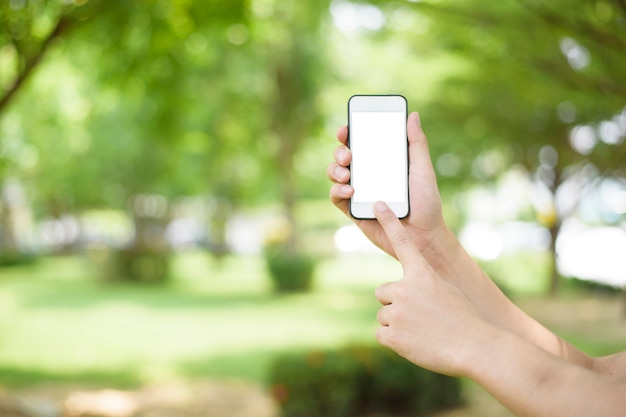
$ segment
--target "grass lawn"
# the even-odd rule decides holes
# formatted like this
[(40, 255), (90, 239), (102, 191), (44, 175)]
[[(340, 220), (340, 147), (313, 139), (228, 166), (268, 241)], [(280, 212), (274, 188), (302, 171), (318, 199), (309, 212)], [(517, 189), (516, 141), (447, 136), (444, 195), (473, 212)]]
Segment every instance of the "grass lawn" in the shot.
[(45, 258), (34, 266), (0, 270), (0, 384), (8, 387), (46, 382), (73, 382), (129, 386), (178, 378), (205, 377), (232, 377), (262, 381), (271, 358), (280, 351), (339, 345), (355, 342), (374, 343), (375, 315), (378, 308), (373, 292), (377, 284), (400, 277), (400, 267), (392, 259), (377, 255), (325, 260), (318, 268), (316, 291), (305, 295), (274, 295), (270, 290), (262, 259), (255, 257), (226, 259), (218, 266), (202, 253), (190, 253), (176, 258), (172, 282), (168, 286), (114, 285), (99, 282), (91, 266), (79, 258)]
[[(0, 269), (0, 385), (8, 388), (46, 383), (69, 383), (129, 387), (174, 380), (187, 381), (197, 378), (234, 378), (263, 383), (268, 366), (274, 356), (283, 351), (344, 345), (350, 343), (374, 343), (375, 317), (379, 306), (372, 293), (377, 285), (401, 277), (401, 267), (391, 258), (374, 254), (328, 258), (319, 265), (315, 290), (310, 294), (276, 295), (271, 292), (262, 259), (256, 257), (226, 258), (220, 266), (202, 253), (189, 253), (176, 258), (171, 284), (166, 286), (114, 285), (97, 280), (98, 272), (82, 258), (45, 258), (32, 266)], [(602, 355), (626, 348), (626, 335), (621, 316), (623, 305), (619, 296), (590, 297), (587, 293), (568, 293), (558, 299), (548, 299), (538, 295), (543, 285), (540, 272), (543, 257), (534, 261), (526, 254), (516, 264), (504, 285), (514, 291), (514, 298), (524, 309), (552, 329), (591, 354)], [(505, 271), (504, 265), (494, 265), (494, 271)]]

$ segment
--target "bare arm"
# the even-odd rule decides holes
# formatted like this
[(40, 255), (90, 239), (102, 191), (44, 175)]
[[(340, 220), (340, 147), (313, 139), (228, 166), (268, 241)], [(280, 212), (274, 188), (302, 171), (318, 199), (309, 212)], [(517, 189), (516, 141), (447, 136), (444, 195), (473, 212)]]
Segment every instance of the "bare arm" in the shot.
[[(586, 355), (557, 336), (522, 311), (509, 300), (480, 268), (467, 253), (443, 220), (440, 197), (433, 168), (428, 149), (428, 144), (417, 113), (413, 113), (408, 117), (407, 126), (410, 165), (409, 178), (411, 213), (408, 218), (402, 221), (415, 245), (427, 261), (442, 278), (459, 288), (484, 316), (495, 325), (503, 327), (525, 340), (553, 354), (588, 368), (595, 368), (594, 360)], [(328, 176), (334, 183), (330, 192), (331, 201), (349, 217), (348, 201), (353, 192), (352, 188), (348, 185), (350, 176), (349, 166), (351, 159), (350, 151), (347, 147), (347, 129), (344, 125), (337, 133), (337, 138), (341, 144), (335, 151), (335, 161), (328, 167)], [(378, 222), (374, 220), (357, 220), (353, 219), (370, 240), (391, 255), (397, 257), (391, 243)]]
[(486, 346), (476, 347), (484, 350), (473, 356), (464, 374), (479, 383), (497, 399), (519, 416), (573, 417), (593, 416), (598, 417), (623, 415), (626, 408), (626, 384), (606, 374), (599, 373), (552, 355), (515, 335), (497, 328), (491, 328), (484, 334)]
[[(377, 332), (377, 338), (381, 344), (389, 347), (416, 364), (437, 372), (471, 378), (481, 385), (502, 403), (519, 416), (538, 417), (542, 416), (559, 417), (615, 416), (623, 413), (626, 406), (626, 384), (618, 378), (605, 373), (598, 372), (555, 355), (487, 319), (474, 303), (456, 286), (443, 279), (424, 257), (414, 243), (409, 231), (384, 204), (376, 203), (375, 212), (403, 267), (404, 273), (402, 280), (381, 285), (376, 294), (383, 307), (379, 310), (378, 319), (381, 325)], [(621, 354), (612, 358), (617, 362), (625, 362)]]
[(610, 376), (621, 382), (626, 382), (626, 350), (612, 355), (596, 358), (593, 361), (593, 369), (597, 372), (605, 374)]
[(492, 324), (503, 328), (523, 339), (554, 355), (590, 369), (595, 367), (595, 359), (590, 357), (552, 332), (527, 314), (509, 300), (468, 254), (453, 234), (449, 231), (449, 238), (439, 241), (448, 247), (436, 249), (437, 256), (431, 256), (429, 262), (440, 275), (460, 289), (477, 307)]

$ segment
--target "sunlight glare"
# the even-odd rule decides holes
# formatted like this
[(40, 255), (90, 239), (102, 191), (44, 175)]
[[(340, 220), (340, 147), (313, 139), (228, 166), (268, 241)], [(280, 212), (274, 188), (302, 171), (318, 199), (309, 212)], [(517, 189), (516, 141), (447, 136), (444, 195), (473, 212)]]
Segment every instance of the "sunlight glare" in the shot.
[(572, 276), (582, 279), (598, 282), (617, 287), (624, 287), (626, 283), (626, 246), (626, 232), (618, 227), (590, 227), (575, 219), (571, 219), (565, 223), (557, 241), (557, 264), (560, 273), (565, 276)]
[(588, 155), (593, 149), (597, 143), (597, 137), (593, 128), (587, 125), (575, 127), (571, 132), (569, 138), (572, 148), (582, 155)]
[(490, 225), (482, 223), (473, 223), (464, 227), (459, 236), (459, 240), (465, 248), (471, 255), (484, 260), (494, 260), (498, 258), (502, 252), (503, 247), (501, 238), (498, 234)]
[(364, 253), (380, 252), (380, 249), (370, 242), (367, 238), (356, 225), (346, 225), (337, 230), (334, 236), (335, 247), (341, 252), (366, 252)]
[(353, 3), (348, 1), (332, 1), (330, 9), (334, 24), (340, 31), (346, 34), (355, 34), (363, 29), (376, 32), (383, 28), (386, 22), (386, 18), (378, 7), (371, 5)]
[(599, 129), (600, 137), (602, 141), (608, 144), (615, 145), (621, 144), (624, 140), (624, 136), (625, 132), (621, 129), (618, 123), (614, 121), (604, 121), (600, 124)]
[(569, 64), (573, 69), (577, 70), (581, 70), (588, 66), (590, 62), (591, 58), (590, 54), (587, 48), (581, 45), (575, 40), (569, 37), (564, 37), (560, 43), (560, 49), (563, 54), (567, 59)]

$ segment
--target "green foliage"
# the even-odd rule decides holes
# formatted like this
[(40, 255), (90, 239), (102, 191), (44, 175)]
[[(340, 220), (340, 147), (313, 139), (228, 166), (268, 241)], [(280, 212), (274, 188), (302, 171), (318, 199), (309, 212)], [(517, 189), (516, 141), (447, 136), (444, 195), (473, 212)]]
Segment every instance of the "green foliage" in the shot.
[(305, 354), (287, 354), (277, 359), (271, 368), (269, 380), (274, 398), (278, 401), (282, 410), (283, 417), (346, 417), (355, 415), (360, 400), (359, 396), (360, 386), (360, 368), (357, 361), (343, 352), (328, 352), (315, 351)]
[(20, 252), (0, 251), (0, 267), (18, 266), (25, 265), (31, 265), (37, 261), (37, 257), (32, 254)]
[(111, 264), (107, 278), (108, 281), (127, 281), (145, 283), (162, 283), (166, 282), (169, 276), (171, 252), (159, 250), (153, 250), (142, 248), (133, 247), (122, 249), (115, 249), (112, 251)]
[(563, 286), (565, 291), (570, 291), (576, 293), (590, 294), (598, 296), (619, 295), (624, 293), (624, 289), (599, 282), (585, 280), (574, 277), (566, 277), (567, 279), (563, 280)]
[[(119, 386), (132, 379), (144, 383), (174, 378), (189, 379), (241, 379), (263, 383), (270, 362), (277, 352), (296, 349), (338, 345), (371, 339), (372, 323), (377, 307), (372, 295), (379, 275), (371, 271), (381, 271), (389, 263), (386, 258), (378, 257), (349, 267), (354, 279), (337, 279), (346, 264), (334, 262), (319, 270), (321, 281), (315, 292), (286, 297), (277, 297), (269, 290), (262, 257), (227, 257), (217, 266), (205, 252), (193, 252), (172, 258), (170, 285), (104, 285), (97, 278), (103, 264), (86, 263), (84, 259), (73, 257), (42, 258), (35, 265), (1, 269), (0, 274), (0, 334), (9, 335), (0, 345), (0, 384), (9, 387), (14, 382), (23, 385), (53, 381), (105, 383), (109, 387)], [(111, 381), (101, 381), (97, 374), (110, 375)]]
[(505, 254), (492, 261), (478, 261), (480, 265), (504, 292), (511, 297), (534, 295), (545, 293), (550, 279), (549, 274), (551, 265), (553, 260), (549, 252), (524, 251), (513, 254)]
[[(208, 195), (229, 198), (237, 207), (280, 200), (288, 213), (298, 198), (325, 195), (328, 187), (323, 168), (331, 158), (335, 128), (345, 123), (345, 101), (353, 92), (405, 93), (412, 108), (421, 112), (443, 197), (452, 200), (456, 192), (476, 181), (494, 181), (513, 165), (522, 164), (551, 190), (580, 167), (594, 164), (600, 175), (624, 176), (625, 140), (602, 141), (601, 123), (612, 120), (613, 131), (625, 99), (624, 2), (601, 0), (591, 2), (519, 0), (488, 3), (476, 0), (426, 1), (314, 1), (294, 2), (233, 0), (187, 1), (140, 0), (38, 1), (15, 0), (0, 2), (0, 179), (15, 178), (26, 185), (36, 219), (101, 207), (122, 208), (135, 193), (159, 194), (168, 197)], [(569, 142), (571, 131), (580, 124), (592, 128), (596, 143), (588, 155), (576, 151)], [(448, 217), (458, 229), (465, 215), (461, 206)], [(539, 153), (548, 144), (559, 158), (540, 158)], [(341, 30), (339, 16), (353, 29)]]
[(308, 292), (312, 287), (314, 278), (315, 260), (310, 256), (306, 254), (286, 249), (283, 245), (271, 245), (266, 248), (264, 253), (268, 272), (272, 281), (274, 290), (279, 293), (300, 292)]
[[(498, 171), (476, 173), (475, 157), (486, 150), (496, 148), (509, 163), (521, 163), (533, 170), (539, 165), (538, 150), (545, 145), (551, 145), (559, 153), (559, 169), (589, 160), (601, 168), (617, 169), (615, 153), (624, 156), (625, 145), (610, 146), (601, 141), (589, 155), (582, 155), (574, 150), (567, 139), (573, 126), (610, 119), (623, 108), (625, 72), (623, 25), (624, 7), (614, 2), (594, 2), (572, 7), (571, 1), (561, 1), (553, 4), (524, 0), (510, 2), (450, 2), (438, 4), (434, 2), (420, 2), (413, 5), (416, 11), (427, 15), (436, 23), (430, 33), (440, 46), (454, 53), (466, 63), (466, 70), (448, 79), (433, 99), (427, 111), (428, 119), (437, 126), (438, 135), (455, 134), (461, 139), (458, 144), (442, 143), (445, 148), (436, 152), (452, 152), (458, 156), (462, 167), (457, 178), (463, 178), (463, 173), (470, 171), (482, 179), (498, 175)], [(421, 45), (421, 39), (415, 38), (416, 45)], [(613, 152), (606, 152), (607, 145)]]
[[(41, 258), (32, 266), (17, 266), (0, 270), (0, 334), (5, 336), (0, 344), (0, 384), (5, 388), (46, 383), (82, 383), (112, 388), (179, 379), (242, 379), (260, 384), (267, 382), (267, 371), (278, 353), (370, 343), (376, 324), (374, 319), (379, 306), (371, 294), (379, 283), (402, 276), (400, 265), (389, 257), (379, 256), (326, 258), (317, 269), (315, 292), (286, 297), (277, 297), (269, 291), (262, 257), (226, 257), (218, 267), (205, 252), (189, 252), (172, 258), (170, 286), (104, 285), (97, 278), (102, 266), (76, 257)], [(557, 333), (568, 335), (568, 340), (595, 356), (609, 355), (626, 346), (626, 336), (621, 332), (619, 318), (613, 312), (619, 311), (619, 303), (612, 304), (613, 297), (602, 303), (602, 321), (573, 323), (567, 311), (573, 311), (590, 299), (579, 292), (564, 301), (555, 317), (555, 299), (542, 300), (543, 309), (535, 310), (538, 317), (548, 321)], [(536, 279), (533, 262), (525, 258), (513, 265), (528, 280)], [(538, 298), (525, 296), (519, 301), (535, 303)], [(384, 371), (376, 371), (381, 378)]]
[(18, 367), (14, 367), (10, 366), (0, 366), (0, 387), (4, 388), (9, 387), (13, 388), (26, 387), (41, 383), (52, 384), (77, 384), (109, 386), (115, 386), (118, 388), (133, 388), (141, 385), (141, 379), (131, 370), (127, 369), (120, 369), (109, 371), (104, 370), (94, 371), (70, 372), (63, 374), (45, 369), (39, 369), (25, 370)]
[(461, 385), (458, 379), (437, 374), (415, 366), (388, 349), (377, 346), (354, 346), (337, 350), (315, 350), (304, 353), (286, 354), (277, 358), (270, 370), (270, 382), (273, 395), (279, 403), (284, 417), (347, 417), (373, 413), (405, 415), (419, 415), (461, 405)]

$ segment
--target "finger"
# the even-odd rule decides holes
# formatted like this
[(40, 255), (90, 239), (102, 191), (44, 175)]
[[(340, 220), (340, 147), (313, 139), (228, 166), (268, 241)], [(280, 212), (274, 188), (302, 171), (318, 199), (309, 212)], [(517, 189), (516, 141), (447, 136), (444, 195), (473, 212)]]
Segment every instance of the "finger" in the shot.
[(327, 173), (329, 179), (334, 182), (342, 183), (343, 184), (347, 184), (350, 178), (350, 173), (349, 169), (339, 165), (335, 161), (328, 166)]
[(354, 189), (350, 185), (346, 184), (335, 183), (330, 189), (330, 201), (335, 205), (346, 203), (346, 213), (347, 209), (348, 200), (354, 193)]
[(377, 313), (377, 322), (383, 326), (389, 326), (390, 322), (389, 318), (388, 317), (388, 306), (383, 306), (385, 307), (380, 308)]
[(383, 346), (387, 347), (391, 347), (391, 339), (390, 341), (391, 335), (391, 329), (387, 326), (380, 326), (376, 331), (375, 336), (377, 341)]
[(329, 194), (331, 202), (345, 214), (351, 217), (349, 213), (349, 198), (353, 195), (354, 191), (352, 187), (346, 184), (335, 183), (331, 188)]
[(422, 129), (419, 114), (416, 112), (412, 112), (409, 116), (407, 122), (407, 133), (409, 145), (409, 155), (410, 173), (417, 174), (421, 176), (426, 176), (430, 181), (435, 181), (435, 174), (429, 152), (427, 138)]
[(347, 145), (348, 139), (348, 127), (344, 125), (338, 129), (336, 136), (339, 142), (340, 142), (344, 145)]
[(375, 216), (381, 225), (391, 244), (399, 260), (405, 269), (409, 266), (418, 262), (418, 265), (423, 265), (425, 261), (412, 240), (409, 233), (405, 227), (388, 206), (384, 203), (379, 201), (373, 207)]
[(342, 145), (335, 149), (334, 154), (335, 161), (340, 165), (346, 167), (350, 165), (351, 161), (351, 152), (346, 146)]
[(392, 283), (385, 283), (376, 288), (375, 295), (379, 302), (383, 305), (387, 305), (392, 303), (392, 286), (391, 288)]

